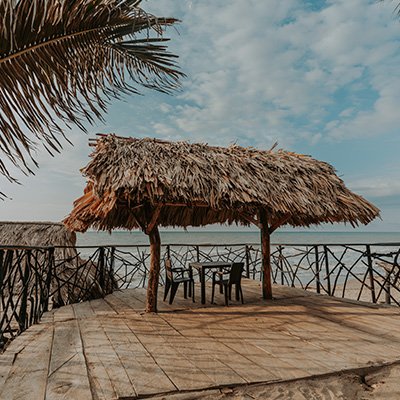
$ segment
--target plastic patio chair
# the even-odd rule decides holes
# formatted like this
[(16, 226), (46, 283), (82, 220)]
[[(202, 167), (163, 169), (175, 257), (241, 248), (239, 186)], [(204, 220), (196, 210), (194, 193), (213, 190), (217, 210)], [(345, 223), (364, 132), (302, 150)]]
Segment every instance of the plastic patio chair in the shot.
[(235, 285), (236, 293), (236, 299), (239, 300), (239, 295), (241, 300), (242, 304), (244, 303), (242, 290), (241, 285), (241, 280), (242, 274), (244, 267), (244, 263), (232, 263), (231, 267), (229, 271), (217, 271), (213, 273), (212, 280), (212, 292), (211, 303), (214, 303), (215, 286), (219, 285), (221, 289), (222, 287), (225, 298), (225, 305), (228, 306), (228, 297), (230, 301), (231, 299), (232, 286)]
[(191, 270), (181, 267), (172, 268), (172, 264), (170, 259), (165, 259), (165, 269), (166, 275), (164, 297), (164, 301), (166, 300), (169, 290), (171, 289), (169, 304), (172, 304), (180, 283), (184, 283), (184, 297), (186, 300), (188, 293), (188, 283), (189, 285), (189, 296), (192, 297), (192, 301), (195, 302), (194, 287), (194, 281)]

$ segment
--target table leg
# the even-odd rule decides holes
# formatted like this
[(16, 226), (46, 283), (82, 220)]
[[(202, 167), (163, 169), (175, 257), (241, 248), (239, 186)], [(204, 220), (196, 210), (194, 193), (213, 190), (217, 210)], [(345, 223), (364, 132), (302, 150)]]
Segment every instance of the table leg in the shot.
[(201, 268), (201, 273), (200, 277), (201, 281), (201, 303), (204, 304), (206, 303), (205, 294), (205, 268)]

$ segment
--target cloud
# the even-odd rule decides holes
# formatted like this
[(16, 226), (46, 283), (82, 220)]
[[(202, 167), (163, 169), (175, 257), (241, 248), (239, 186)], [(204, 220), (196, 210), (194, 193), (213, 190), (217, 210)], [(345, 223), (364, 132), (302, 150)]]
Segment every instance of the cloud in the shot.
[(356, 192), (368, 197), (381, 198), (385, 197), (398, 196), (400, 197), (400, 181), (396, 178), (388, 178), (377, 177), (373, 178), (366, 178), (353, 183), (349, 184), (349, 187)]
[(399, 27), (393, 16), (393, 4), (380, 4), (360, 0), (327, 2), (324, 7), (311, 8), (306, 2), (271, 0), (267, 3), (256, 0), (231, 0), (227, 6), (211, 0), (175, 2), (160, 0), (154, 7), (165, 13), (169, 10), (182, 19), (181, 36), (174, 37), (175, 51), (181, 55), (181, 63), (188, 77), (173, 109), (164, 110), (164, 120), (154, 122), (153, 127), (156, 134), (181, 136), (224, 144), (237, 139), (243, 144), (266, 146), (278, 139), (282, 145), (290, 145), (304, 139), (304, 132), (308, 132), (308, 139), (312, 144), (318, 140), (341, 140), (352, 137), (380, 135), (395, 129), (398, 118), (394, 110), (400, 99), (400, 79), (396, 71), (400, 62), (398, 39)]

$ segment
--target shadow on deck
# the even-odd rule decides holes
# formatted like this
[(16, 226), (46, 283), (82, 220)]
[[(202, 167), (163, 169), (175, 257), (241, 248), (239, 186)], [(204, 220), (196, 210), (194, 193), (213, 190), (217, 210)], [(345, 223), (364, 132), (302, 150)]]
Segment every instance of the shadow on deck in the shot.
[(400, 360), (400, 312), (399, 308), (341, 300), (314, 294), (297, 289), (279, 286), (274, 287), (274, 300), (262, 301), (260, 283), (244, 279), (243, 288), (245, 305), (234, 302), (228, 307), (223, 306), (223, 295), (217, 295), (218, 305), (201, 305), (198, 292), (196, 303), (184, 299), (179, 291), (172, 306), (159, 300), (159, 314), (143, 314), (145, 295), (144, 289), (133, 289), (117, 292), (103, 299), (63, 307), (45, 315), (41, 323), (30, 328), (13, 342), (0, 358), (0, 399), (108, 399), (149, 397), (165, 393), (187, 392), (261, 382), (266, 383), (285, 381), (386, 364)]

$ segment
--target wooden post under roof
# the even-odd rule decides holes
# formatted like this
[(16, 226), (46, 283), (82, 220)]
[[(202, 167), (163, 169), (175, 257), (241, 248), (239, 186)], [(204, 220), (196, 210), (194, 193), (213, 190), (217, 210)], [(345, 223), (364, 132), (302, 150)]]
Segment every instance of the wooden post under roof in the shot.
[(270, 244), (270, 232), (268, 222), (268, 218), (266, 210), (260, 207), (259, 214), (259, 219), (261, 234), (262, 263), (262, 287), (263, 299), (272, 299), (272, 292), (271, 269)]
[(161, 242), (158, 227), (154, 226), (152, 230), (148, 233), (150, 241), (150, 266), (148, 283), (146, 303), (146, 312), (157, 312), (157, 297), (159, 280), (160, 268), (160, 264)]
[(157, 312), (157, 298), (159, 281), (160, 269), (161, 243), (158, 227), (158, 220), (162, 207), (160, 204), (155, 208), (151, 206), (148, 204), (144, 204), (146, 220), (146, 227), (143, 223), (142, 230), (149, 236), (150, 246), (150, 266), (146, 302), (146, 312)]

